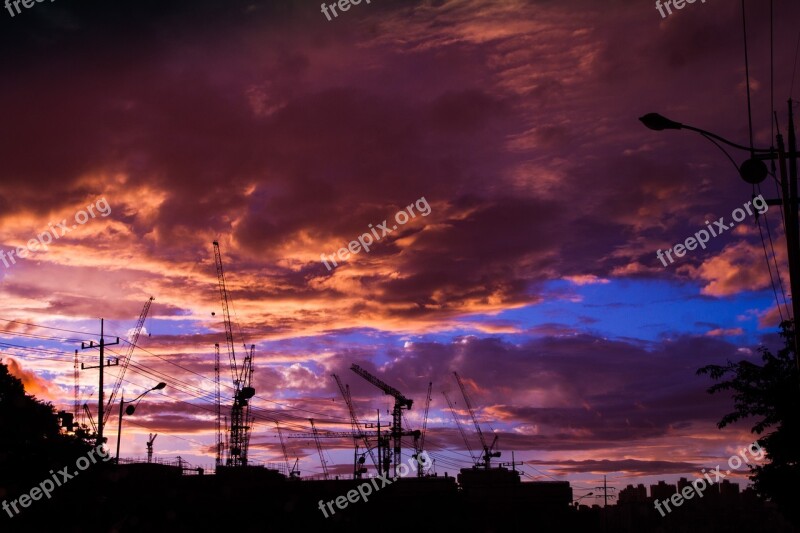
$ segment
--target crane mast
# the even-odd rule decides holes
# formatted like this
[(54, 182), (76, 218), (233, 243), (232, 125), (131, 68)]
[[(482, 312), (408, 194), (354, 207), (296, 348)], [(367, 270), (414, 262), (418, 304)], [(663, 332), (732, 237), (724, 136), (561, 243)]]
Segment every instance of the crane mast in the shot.
[(220, 378), (220, 346), (216, 342), (214, 346), (215, 354), (214, 366), (215, 376), (215, 425), (216, 451), (215, 466), (218, 467), (222, 465), (223, 440), (221, 422), (221, 401)]
[[(429, 382), (429, 384), (426, 395), (426, 402), (423, 419), (423, 425), (419, 440), (415, 438), (415, 454), (414, 458), (419, 462), (419, 458), (424, 449), (424, 444), (426, 431), (431, 400), (432, 382)], [(424, 477), (424, 473), (421, 462), (417, 470), (417, 477)]]
[(457, 372), (453, 372), (463, 396), (469, 413), (477, 432), (483, 449), (482, 464), (484, 468), (489, 469), (491, 458), (498, 457), (501, 455), (499, 451), (495, 452), (492, 451), (497, 441), (497, 435), (495, 435), (491, 446), (487, 445), (486, 441), (477, 418), (465, 386), (461, 378)]
[(152, 463), (153, 449), (153, 445), (154, 441), (157, 436), (157, 434), (153, 435), (155, 434), (150, 433), (149, 438), (146, 444), (147, 452), (147, 463)]
[(229, 308), (229, 297), (226, 287), (221, 255), (218, 241), (213, 242), (218, 283), (223, 311), (223, 315), (230, 366), (234, 390), (233, 404), (231, 408), (231, 419), (228, 450), (226, 466), (247, 466), (247, 456), (249, 445), (249, 430), (252, 424), (249, 401), (255, 394), (255, 390), (252, 385), (254, 344), (247, 353), (240, 368), (238, 367), (235, 352), (232, 327)]
[(239, 395), (240, 401), (243, 408), (242, 449), (243, 466), (247, 464), (247, 459), (249, 451), (250, 431), (254, 424), (254, 417), (251, 413), (251, 404), (249, 400), (255, 393), (255, 389), (251, 387), (253, 372), (253, 364), (255, 345), (251, 345), (249, 351), (245, 357), (243, 367), (242, 373), (244, 377), (243, 386)]

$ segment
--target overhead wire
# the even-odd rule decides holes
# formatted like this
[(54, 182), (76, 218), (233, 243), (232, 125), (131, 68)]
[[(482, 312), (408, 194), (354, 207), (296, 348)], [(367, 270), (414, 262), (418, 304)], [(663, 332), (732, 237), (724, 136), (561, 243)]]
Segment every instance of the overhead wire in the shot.
[[(199, 377), (212, 383), (215, 383), (214, 379), (189, 369), (184, 366), (152, 352), (142, 347), (137, 344), (136, 347), (138, 350), (142, 351), (167, 363)], [(349, 421), (349, 418), (343, 417), (331, 417), (329, 414), (296, 407), (280, 402), (268, 399), (258, 395), (253, 396), (253, 398), (258, 399), (289, 409), (325, 417), (334, 418), (338, 418)], [(231, 390), (236, 390), (233, 386), (227, 383), (221, 383), (221, 386)], [(129, 344), (131, 343), (126, 340), (123, 341)]]
[[(772, 255), (772, 264), (770, 264), (770, 255), (768, 251), (761, 225), (761, 218), (756, 214), (756, 225), (758, 226), (762, 247), (770, 278), (770, 283), (781, 320), (783, 322), (783, 311), (781, 307), (781, 300), (788, 316), (790, 316), (785, 289), (777, 262), (771, 231), (767, 220), (763, 216)], [(743, 41), (746, 82), (747, 112), (749, 137), (749, 145), (751, 158), (755, 157), (753, 131), (752, 108), (749, 61), (745, 1), (741, 0)], [(770, 0), (770, 68), (771, 90), (771, 108), (774, 113), (774, 52), (773, 9), (772, 0)], [(707, 135), (701, 134), (720, 149), (739, 172), (739, 167), (727, 151), (713, 139)], [(773, 134), (777, 126), (777, 117), (771, 120)], [(768, 174), (777, 182), (773, 161), (773, 172)], [(775, 282), (776, 276), (782, 297), (778, 298), (778, 289)], [(755, 197), (756, 184), (753, 188), (753, 196)], [(775, 276), (773, 276), (773, 265), (775, 269)], [(759, 185), (758, 187), (759, 193), (761, 193)]]
[(748, 52), (747, 31), (746, 19), (745, 0), (741, 0), (742, 14), (743, 41), (744, 47), (744, 54), (746, 82), (747, 107), (749, 131), (749, 138), (751, 157), (755, 155), (754, 147), (752, 113), (751, 98), (750, 77)]
[(797, 70), (798, 60), (798, 52), (800, 52), (800, 32), (798, 32), (798, 37), (795, 54), (793, 71), (792, 76), (790, 88), (790, 97), (793, 97), (793, 91), (795, 76)]
[[(182, 365), (150, 351), (136, 343), (135, 348), (161, 360), (184, 371), (192, 374), (211, 383), (215, 383), (214, 379), (190, 369)], [(343, 420), (349, 420), (345, 417), (332, 416), (328, 413), (324, 413), (317, 411), (295, 407), (285, 403), (271, 400), (255, 394), (254, 398), (265, 401), (290, 410), (294, 410), (329, 418), (337, 418)], [(8, 319), (0, 318), (0, 320), (8, 322), (19, 323), (28, 326), (82, 334), (82, 335), (88, 335), (84, 332), (63, 329), (50, 326), (44, 326), (36, 324)], [(119, 358), (123, 358), (121, 355), (110, 348), (105, 349)], [(232, 385), (225, 383), (221, 383), (221, 386), (231, 390), (235, 390)], [(35, 350), (19, 345), (8, 345), (10, 346), (22, 349)], [(132, 343), (121, 336), (120, 341), (132, 346)], [(72, 362), (73, 354), (62, 354), (70, 359), (64, 362)], [(61, 352), (53, 350), (47, 350), (48, 353), (61, 354)], [(80, 339), (74, 339), (74, 342), (80, 342)], [(61, 338), (54, 338), (51, 340), (61, 340)], [(117, 336), (106, 334), (107, 337)], [(298, 416), (298, 420), (305, 417)], [(0, 346), (5, 345), (0, 342)]]
[[(179, 398), (175, 394), (163, 393), (159, 395), (211, 414), (215, 414), (213, 392), (202, 388), (169, 374), (163, 372), (147, 364), (131, 361), (128, 366), (131, 373), (149, 379), (157, 379), (168, 383), (170, 388), (189, 397), (192, 401)], [(349, 418), (296, 407), (281, 402), (269, 401), (290, 411), (270, 410), (254, 407), (252, 413), (254, 420), (272, 422), (277, 420), (290, 431), (304, 432), (308, 430), (308, 425), (297, 423), (307, 418), (291, 414), (291, 410), (320, 415), (326, 419), (321, 421), (326, 424), (349, 424)], [(456, 456), (468, 457), (456, 450), (448, 450), (436, 444), (434, 440), (428, 442), (426, 447), (439, 452), (431, 452), (432, 457), (440, 464), (446, 467), (458, 468), (470, 464), (472, 460), (462, 459)], [(6, 346), (34, 354), (32, 359), (47, 359), (67, 363), (73, 362), (73, 354), (58, 350), (0, 342), (0, 346)], [(215, 382), (206, 376), (137, 345), (136, 348), (182, 370), (212, 383)], [(24, 337), (61, 342), (78, 342), (79, 339), (30, 334)], [(85, 332), (27, 323), (23, 325), (58, 331), (64, 331), (86, 335), (92, 335)], [(85, 361), (94, 360), (95, 355), (79, 354), (79, 358)], [(148, 388), (129, 379), (123, 379), (126, 384)], [(110, 348), (105, 349), (116, 357), (121, 358), (120, 354)], [(126, 422), (149, 429), (144, 425), (128, 420)], [(332, 464), (333, 462), (330, 451), (325, 451)], [(184, 440), (199, 444), (206, 445), (198, 441)], [(0, 319), (8, 322), (21, 323), (7, 319)], [(227, 388), (233, 390), (233, 386), (222, 384)], [(128, 340), (120, 338), (127, 344), (131, 344)], [(174, 435), (169, 435), (174, 438), (182, 438)], [(19, 332), (7, 332), (15, 335)], [(51, 355), (57, 357), (45, 357)]]

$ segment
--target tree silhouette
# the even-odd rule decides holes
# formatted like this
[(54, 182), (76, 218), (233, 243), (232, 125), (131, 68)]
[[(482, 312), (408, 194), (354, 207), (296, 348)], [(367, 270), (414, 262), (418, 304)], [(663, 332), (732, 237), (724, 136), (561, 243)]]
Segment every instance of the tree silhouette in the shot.
[(75, 458), (88, 452), (90, 448), (86, 441), (73, 435), (68, 435), (61, 432), (58, 418), (52, 404), (39, 401), (33, 396), (26, 394), (22, 381), (10, 374), (7, 366), (0, 361), (0, 492), (7, 491), (13, 487), (38, 482), (50, 469), (74, 462)]
[(734, 402), (734, 411), (724, 416), (717, 425), (720, 429), (737, 421), (749, 418), (757, 418), (750, 432), (764, 436), (757, 439), (765, 450), (767, 463), (752, 469), (751, 479), (757, 492), (776, 503), (783, 514), (795, 524), (800, 524), (800, 513), (796, 504), (800, 495), (798, 484), (800, 477), (800, 389), (798, 372), (794, 356), (793, 341), (794, 331), (791, 321), (785, 321), (780, 325), (784, 346), (775, 356), (763, 347), (759, 349), (763, 366), (744, 360), (734, 364), (730, 361), (725, 365), (709, 365), (697, 370), (698, 375), (706, 374), (718, 382), (707, 390), (711, 394), (723, 391), (731, 391)]

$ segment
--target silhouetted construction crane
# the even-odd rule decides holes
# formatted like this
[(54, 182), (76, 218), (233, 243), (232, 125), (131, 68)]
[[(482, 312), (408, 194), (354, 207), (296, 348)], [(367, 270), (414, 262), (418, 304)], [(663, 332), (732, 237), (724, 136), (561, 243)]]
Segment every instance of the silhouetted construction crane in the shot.
[(233, 404), (231, 410), (231, 419), (228, 450), (226, 466), (247, 466), (247, 456), (249, 445), (249, 432), (252, 420), (249, 401), (255, 394), (255, 389), (251, 386), (253, 371), (254, 344), (248, 350), (245, 345), (245, 355), (242, 365), (238, 366), (235, 354), (232, 326), (229, 309), (229, 299), (226, 287), (220, 250), (218, 241), (213, 241), (216, 267), (220, 294), (223, 310), (223, 316), (234, 391)]
[(390, 430), (393, 442), (393, 447), (392, 462), (394, 465), (394, 475), (397, 476), (397, 467), (400, 462), (401, 456), (401, 438), (403, 435), (402, 424), (403, 410), (410, 410), (414, 401), (406, 397), (396, 389), (392, 387), (355, 364), (353, 364), (350, 369), (357, 374), (381, 390), (386, 394), (394, 397), (395, 401), (392, 413), (392, 425)]
[(145, 303), (132, 334), (127, 351), (122, 361), (118, 366), (118, 372), (117, 379), (107, 402), (103, 419), (103, 425), (105, 425), (112, 410), (111, 408), (115, 400), (117, 394), (119, 390), (137, 343), (146, 318), (154, 298), (151, 296)]
[(215, 376), (215, 431), (216, 449), (215, 466), (218, 467), (222, 465), (222, 457), (224, 446), (222, 433), (221, 412), (221, 400), (220, 377), (220, 348), (217, 342), (214, 346), (215, 354), (214, 366)]
[(280, 426), (277, 420), (275, 422), (282, 450), (284, 456), (287, 474), (291, 479), (299, 478), (300, 473), (297, 467), (298, 466), (299, 458), (296, 459), (294, 466), (290, 466), (289, 457), (283, 438)]
[(154, 441), (157, 436), (157, 434), (153, 435), (155, 434), (150, 433), (149, 435), (149, 439), (146, 444), (147, 448), (147, 463), (151, 463), (152, 462), (153, 450), (153, 445)]
[[(389, 431), (380, 431), (342, 432), (321, 432), (315, 429), (315, 432), (294, 432), (289, 434), (287, 438), (292, 439), (306, 439), (313, 438), (318, 444), (320, 439), (364, 439), (362, 438), (375, 439), (379, 444), (379, 457), (381, 456), (381, 448), (388, 449), (388, 444), (393, 434)], [(420, 435), (420, 430), (405, 430), (401, 432), (401, 437), (412, 437), (417, 440)], [(387, 452), (386, 459), (383, 463), (385, 468), (382, 470), (388, 473), (390, 459)], [(381, 464), (380, 458), (377, 463)]]
[(432, 382), (429, 382), (429, 384), (426, 395), (426, 401), (423, 419), (423, 425), (419, 440), (415, 438), (415, 453), (413, 457), (419, 464), (417, 471), (417, 477), (423, 477), (424, 473), (422, 466), (422, 464), (419, 459), (420, 456), (424, 450), (424, 443), (428, 419), (429, 411), (431, 400)]
[(483, 450), (482, 461), (479, 465), (486, 469), (489, 469), (491, 460), (493, 458), (502, 456), (499, 451), (493, 451), (498, 439), (497, 434), (494, 434), (494, 438), (491, 445), (487, 445), (486, 441), (477, 418), (465, 386), (457, 372), (453, 372), (454, 375), (464, 398), (469, 414), (472, 419), (480, 440)]
[(354, 475), (356, 479), (360, 479), (363, 473), (366, 473), (366, 468), (363, 468), (363, 457), (360, 459), (358, 455), (358, 439), (361, 438), (365, 448), (377, 470), (379, 471), (378, 462), (374, 455), (367, 437), (362, 431), (351, 398), (349, 387), (344, 385), (338, 375), (332, 373), (332, 376), (335, 380), (342, 396), (346, 402), (349, 412), (354, 435), (353, 437), (355, 450), (354, 463)]
[(472, 450), (454, 407), (453, 403), (448, 395), (445, 391), (442, 391), (443, 396), (444, 396), (449, 407), (457, 427), (464, 441), (465, 445), (465, 449), (469, 452), (474, 464), (477, 465), (478, 461), (475, 456)]
[(323, 472), (323, 476), (325, 480), (329, 480), (329, 475), (326, 462), (324, 458), (322, 447), (319, 439), (319, 435), (315, 426), (313, 419), (309, 419), (310, 424), (312, 429), (312, 435), (314, 439), (319, 456), (321, 465)]

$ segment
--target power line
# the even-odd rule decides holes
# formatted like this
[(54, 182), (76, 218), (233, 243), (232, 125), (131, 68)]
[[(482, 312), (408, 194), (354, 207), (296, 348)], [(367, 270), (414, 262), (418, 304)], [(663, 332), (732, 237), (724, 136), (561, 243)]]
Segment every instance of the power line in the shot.
[[(255, 395), (254, 398), (291, 410), (313, 414), (320, 417), (329, 418), (334, 418), (344, 420), (349, 420), (349, 418), (336, 416), (332, 416), (328, 413), (319, 412), (292, 406), (288, 404), (268, 399), (261, 396)], [(211, 383), (215, 383), (213, 379), (197, 372), (144, 348), (138, 344), (134, 346), (139, 350), (159, 359), (184, 371), (192, 374)], [(0, 321), (4, 321), (12, 323), (16, 323), (28, 326), (93, 336), (99, 336), (89, 333), (50, 326), (44, 326), (32, 323), (8, 319), (0, 318)], [(7, 345), (21, 349), (34, 351), (38, 350), (44, 353), (51, 353), (59, 355), (63, 353), (55, 350), (35, 349), (17, 345), (9, 344)], [(233, 386), (223, 382), (222, 386), (231, 390), (235, 390)], [(120, 340), (130, 345), (133, 344), (122, 336)], [(108, 351), (120, 358), (120, 354), (116, 353), (109, 349)], [(72, 362), (72, 354), (68, 355), (64, 354), (65, 357), (70, 357), (69, 362)], [(306, 418), (301, 416), (295, 416), (298, 420)], [(187, 386), (197, 388), (184, 382)], [(80, 342), (80, 339), (75, 339), (74, 342)], [(61, 338), (53, 338), (53, 340), (61, 340)], [(116, 337), (116, 335), (107, 335), (110, 337)], [(0, 343), (1, 347), (5, 343)]]

